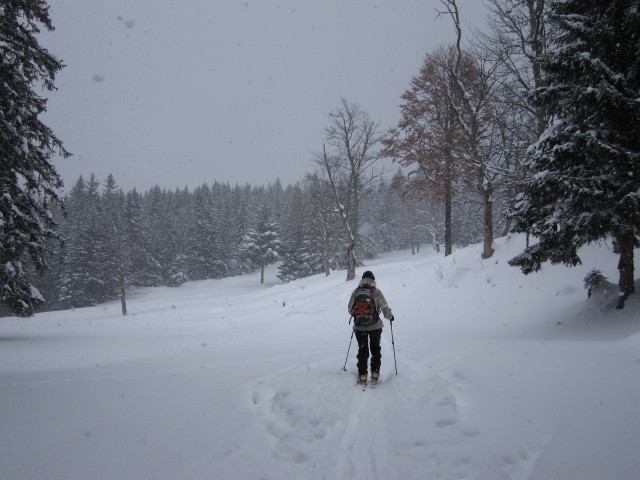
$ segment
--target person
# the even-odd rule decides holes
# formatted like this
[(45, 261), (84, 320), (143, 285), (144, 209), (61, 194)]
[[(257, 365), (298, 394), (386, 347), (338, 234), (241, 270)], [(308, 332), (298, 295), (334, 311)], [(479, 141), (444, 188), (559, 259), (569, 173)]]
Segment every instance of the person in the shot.
[[(370, 271), (364, 271), (358, 286), (353, 292), (348, 303), (348, 310), (354, 321), (353, 329), (358, 343), (357, 365), (358, 373), (358, 384), (367, 384), (369, 356), (371, 352), (371, 383), (378, 383), (381, 364), (381, 349), (380, 345), (383, 323), (380, 317), (380, 311), (389, 322), (394, 321), (394, 317), (381, 290), (377, 288), (374, 274)], [(364, 306), (368, 296), (372, 300), (371, 310), (367, 312)]]

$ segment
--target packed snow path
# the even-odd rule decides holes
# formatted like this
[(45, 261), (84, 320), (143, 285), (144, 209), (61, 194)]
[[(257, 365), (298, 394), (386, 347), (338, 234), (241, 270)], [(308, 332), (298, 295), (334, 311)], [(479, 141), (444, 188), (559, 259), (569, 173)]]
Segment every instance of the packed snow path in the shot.
[[(363, 391), (355, 385), (356, 371), (342, 372), (327, 362), (288, 369), (252, 385), (250, 391), (258, 423), (269, 438), (275, 463), (283, 467), (274, 475), (264, 475), (263, 479), (359, 479), (382, 480), (390, 478), (485, 478), (489, 479), (528, 478), (533, 464), (541, 449), (538, 444), (528, 448), (506, 445), (487, 459), (482, 455), (485, 439), (474, 425), (464, 419), (464, 391), (469, 379), (455, 369), (459, 355), (433, 350), (428, 358), (414, 359), (413, 366), (402, 375), (396, 376), (392, 364), (384, 369), (381, 384), (376, 388)], [(387, 360), (392, 355), (390, 340), (382, 351)]]
[(540, 275), (524, 277), (505, 263), (523, 244), (518, 238), (496, 242), (496, 256), (480, 261), (479, 246), (462, 250), (447, 258), (398, 252), (369, 263), (397, 318), (394, 329), (399, 375), (395, 375), (389, 327), (384, 329), (382, 384), (364, 392), (355, 386), (355, 339), (345, 373), (342, 369), (350, 337), (346, 304), (354, 284), (344, 282), (343, 271), (289, 283), (260, 286), (257, 275), (140, 291), (129, 300), (130, 317), (120, 317), (118, 303), (71, 311), (41, 314), (31, 319), (2, 318), (0, 331), (0, 478), (15, 480), (153, 479), (232, 480), (330, 479), (477, 480), (637, 480), (640, 469), (640, 418), (637, 404), (640, 393), (640, 296), (633, 296), (624, 312), (615, 311), (615, 288), (587, 299), (581, 283), (585, 273), (595, 266), (614, 279), (616, 260), (606, 245), (585, 251), (583, 268), (546, 268)]

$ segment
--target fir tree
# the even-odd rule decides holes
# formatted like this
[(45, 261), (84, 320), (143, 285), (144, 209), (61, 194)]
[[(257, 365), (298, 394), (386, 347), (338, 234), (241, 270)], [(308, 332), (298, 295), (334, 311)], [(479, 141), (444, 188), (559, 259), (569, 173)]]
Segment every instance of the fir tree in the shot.
[(87, 253), (83, 241), (82, 228), (85, 223), (84, 211), (87, 193), (84, 179), (81, 175), (65, 200), (67, 208), (67, 216), (60, 229), (61, 234), (65, 240), (65, 247), (63, 255), (64, 260), (60, 277), (60, 289), (58, 301), (65, 309), (78, 306), (91, 305), (90, 301), (81, 298), (85, 280), (84, 276), (85, 268), (84, 262)]
[(170, 207), (166, 192), (157, 185), (143, 195), (143, 231), (145, 231), (145, 237), (148, 255), (155, 261), (146, 267), (152, 271), (151, 275), (159, 277), (163, 283), (168, 283), (169, 273), (168, 275), (169, 261), (174, 251), (175, 243), (170, 235), (171, 228), (168, 216), (169, 216)]
[(36, 38), (41, 26), (53, 31), (46, 2), (39, 0), (4, 0), (0, 6), (0, 238), (0, 299), (5, 306), (20, 316), (30, 316), (44, 300), (29, 278), (24, 264), (29, 258), (38, 273), (47, 270), (47, 240), (56, 237), (54, 219), (49, 207), (62, 202), (56, 191), (63, 184), (49, 159), (56, 152), (68, 157), (61, 142), (39, 118), (46, 109), (46, 99), (36, 94), (36, 89), (54, 90), (55, 75), (64, 65), (37, 42)]
[(125, 230), (128, 240), (131, 265), (130, 270), (132, 285), (143, 287), (152, 287), (159, 286), (162, 280), (159, 271), (159, 260), (152, 255), (147, 237), (147, 232), (145, 228), (143, 204), (142, 196), (134, 189), (126, 194), (124, 212)]
[(166, 230), (161, 232), (155, 232), (164, 243), (164, 262), (168, 265), (166, 282), (171, 286), (177, 286), (194, 279), (192, 269), (194, 264), (192, 255), (189, 250), (190, 228), (192, 224), (189, 210), (190, 206), (188, 189), (186, 188), (182, 191), (170, 192), (167, 198), (166, 209), (164, 213), (168, 226)]
[(303, 220), (304, 216), (303, 194), (299, 186), (296, 186), (293, 193), (289, 216), (285, 225), (284, 232), (284, 240), (280, 254), (282, 262), (278, 268), (278, 272), (277, 277), (283, 281), (288, 282), (305, 276), (305, 267), (302, 259), (303, 253), (303, 245), (305, 232)]
[(278, 278), (286, 282), (323, 272), (323, 258), (321, 245), (318, 226), (313, 224), (316, 220), (313, 210), (313, 205), (301, 187), (297, 185), (292, 189), (289, 211), (289, 217), (285, 229), (284, 240), (280, 256), (282, 261), (278, 269)]
[(263, 206), (260, 211), (257, 222), (254, 228), (249, 231), (245, 238), (245, 242), (244, 249), (248, 255), (261, 270), (261, 284), (264, 284), (264, 267), (273, 263), (280, 257), (278, 253), (281, 247), (281, 242), (277, 230), (276, 223), (272, 220), (272, 215), (268, 206)]
[(114, 177), (110, 174), (106, 180), (102, 198), (103, 208), (103, 214), (101, 218), (104, 233), (103, 256), (104, 260), (103, 264), (104, 280), (107, 298), (112, 298), (116, 295), (120, 297), (122, 313), (123, 317), (127, 315), (126, 296), (126, 291), (131, 282), (131, 245), (127, 233), (126, 222), (124, 216), (125, 197), (122, 190), (118, 189)]
[(510, 261), (527, 273), (539, 270), (544, 261), (574, 266), (581, 262), (577, 252), (580, 246), (612, 236), (620, 253), (619, 270), (620, 299), (617, 308), (623, 308), (626, 299), (634, 290), (634, 248), (638, 248), (640, 237), (640, 137), (638, 133), (640, 115), (640, 0), (612, 0), (607, 2), (578, 0), (552, 2), (552, 18), (559, 30), (558, 40), (543, 64), (547, 85), (537, 91), (537, 101), (557, 118), (530, 150), (528, 166), (534, 174), (527, 182), (514, 211), (514, 230), (538, 236), (541, 240)]

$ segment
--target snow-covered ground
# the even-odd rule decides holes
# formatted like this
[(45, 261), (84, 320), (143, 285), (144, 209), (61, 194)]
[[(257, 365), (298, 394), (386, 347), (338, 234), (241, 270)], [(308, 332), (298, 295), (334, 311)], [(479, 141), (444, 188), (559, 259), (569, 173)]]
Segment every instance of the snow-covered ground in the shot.
[(92, 308), (41, 314), (30, 319), (0, 318), (0, 478), (9, 480), (190, 479), (286, 480), (315, 479), (637, 480), (640, 471), (640, 292), (631, 298), (625, 311), (615, 311), (616, 290), (587, 299), (581, 278), (596, 266), (615, 283), (617, 258), (606, 244), (583, 251), (583, 266), (572, 269), (547, 265), (541, 273), (525, 277), (505, 262), (523, 248), (523, 237), (497, 240), (495, 257), (481, 261), (479, 245), (445, 258), (430, 251), (416, 256), (400, 251), (368, 263), (395, 314), (394, 332), (398, 376), (395, 372), (390, 328), (384, 328), (382, 385), (365, 393), (355, 387), (355, 340), (349, 355), (347, 372), (342, 371), (350, 338), (346, 304), (355, 282), (344, 282), (344, 271), (279, 285), (273, 267), (267, 274), (271, 283), (260, 287), (257, 275), (189, 283), (177, 289), (161, 288), (141, 290), (129, 299), (129, 317), (121, 317), (118, 302)]

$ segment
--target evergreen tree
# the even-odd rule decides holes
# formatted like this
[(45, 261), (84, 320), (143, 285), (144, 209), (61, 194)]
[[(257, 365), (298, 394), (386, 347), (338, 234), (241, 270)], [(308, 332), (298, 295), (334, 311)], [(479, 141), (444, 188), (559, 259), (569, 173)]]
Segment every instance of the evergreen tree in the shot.
[(248, 232), (245, 238), (244, 249), (247, 254), (261, 271), (261, 284), (264, 284), (264, 267), (275, 262), (279, 257), (278, 253), (281, 247), (281, 242), (278, 235), (276, 223), (273, 221), (269, 206), (265, 205), (260, 210), (255, 227)]
[(574, 266), (581, 262), (576, 250), (582, 245), (612, 236), (620, 253), (619, 270), (621, 295), (617, 308), (623, 308), (626, 299), (634, 290), (634, 250), (640, 243), (640, 142), (638, 131), (640, 119), (640, 0), (613, 0), (606, 2), (591, 0), (567, 0), (552, 2), (552, 18), (559, 30), (557, 42), (543, 64), (547, 85), (537, 91), (537, 102), (554, 114), (556, 119), (531, 149), (528, 166), (535, 174), (527, 183), (514, 212), (514, 230), (528, 232), (540, 238), (539, 243), (530, 247), (509, 262), (527, 273), (539, 270), (544, 261)]
[(305, 190), (305, 207), (308, 213), (305, 217), (307, 234), (304, 248), (310, 263), (311, 271), (315, 273), (324, 272), (327, 277), (332, 269), (336, 269), (346, 265), (341, 249), (346, 240), (339, 212), (335, 207), (330, 187), (316, 174), (306, 176), (304, 184)]
[(175, 247), (175, 243), (170, 235), (171, 229), (169, 218), (169, 213), (171, 209), (167, 192), (164, 191), (157, 185), (143, 195), (143, 229), (146, 233), (145, 238), (148, 249), (148, 254), (155, 261), (146, 267), (152, 270), (151, 275), (159, 277), (162, 283), (169, 284), (168, 280), (169, 276), (168, 271), (170, 258), (172, 258)]
[(251, 271), (253, 267), (251, 260), (246, 256), (243, 247), (245, 238), (250, 229), (250, 226), (254, 221), (251, 214), (253, 207), (249, 204), (250, 200), (250, 188), (248, 185), (242, 186), (236, 185), (233, 190), (230, 204), (231, 214), (227, 220), (227, 225), (231, 219), (231, 227), (227, 230), (231, 233), (227, 236), (232, 239), (232, 243), (227, 245), (234, 248), (229, 250), (229, 258), (231, 259), (232, 271), (231, 275), (236, 274), (247, 273)]
[(212, 201), (211, 193), (208, 185), (205, 184), (195, 189), (190, 197), (189, 220), (187, 226), (189, 233), (183, 254), (189, 258), (189, 264), (190, 280), (200, 280), (213, 277), (213, 263), (217, 257), (214, 227), (215, 206)]
[(278, 268), (278, 272), (277, 277), (285, 282), (304, 277), (304, 265), (301, 256), (301, 250), (304, 239), (304, 229), (302, 220), (303, 216), (303, 195), (299, 186), (296, 186), (293, 193), (290, 213), (284, 228), (284, 239), (280, 254), (282, 262)]
[(59, 300), (61, 305), (67, 308), (79, 307), (93, 305), (112, 298), (105, 291), (105, 287), (103, 271), (104, 261), (102, 255), (103, 236), (100, 218), (102, 209), (99, 191), (99, 183), (94, 174), (85, 182), (81, 175), (67, 199), (68, 211), (67, 219), (63, 224), (61, 230), (65, 242), (63, 270), (61, 275), (60, 294)]
[(129, 243), (131, 285), (145, 287), (151, 287), (158, 286), (162, 283), (162, 279), (159, 273), (160, 261), (152, 255), (147, 237), (148, 232), (145, 230), (143, 197), (134, 189), (126, 194), (124, 213), (124, 222), (125, 233)]
[(177, 190), (167, 195), (166, 211), (163, 215), (167, 218), (168, 228), (163, 232), (156, 232), (165, 243), (164, 252), (164, 262), (168, 266), (166, 283), (171, 286), (177, 286), (194, 279), (192, 269), (194, 262), (189, 250), (189, 242), (192, 224), (190, 212), (190, 194), (186, 187), (183, 191)]
[(381, 179), (377, 188), (366, 197), (363, 206), (362, 222), (360, 229), (363, 239), (363, 246), (367, 247), (363, 252), (365, 258), (371, 258), (382, 252), (400, 248), (401, 244), (399, 235), (402, 229), (402, 223), (403, 208), (400, 195), (394, 192), (386, 180)]
[[(46, 302), (39, 306), (39, 311), (46, 311), (59, 310), (62, 308), (59, 301), (60, 293), (61, 277), (64, 258), (64, 244), (58, 239), (52, 239), (48, 242), (54, 258), (49, 265), (49, 269), (40, 275), (36, 272), (33, 266), (29, 265), (28, 276), (33, 279), (34, 284), (41, 293)], [(65, 223), (65, 212), (62, 205), (57, 204), (51, 209), (56, 223), (58, 225), (57, 230), (60, 238), (65, 239), (60, 229)], [(63, 199), (65, 203), (67, 199)]]
[(36, 94), (36, 89), (54, 90), (55, 75), (64, 65), (37, 42), (36, 36), (40, 31), (40, 26), (53, 31), (46, 2), (39, 0), (4, 0), (0, 7), (0, 301), (19, 316), (30, 316), (44, 300), (29, 278), (24, 264), (29, 259), (38, 273), (47, 270), (47, 240), (56, 237), (55, 224), (49, 206), (62, 202), (56, 191), (63, 184), (49, 159), (55, 152), (68, 156), (61, 142), (38, 117), (46, 110), (46, 99)]
[(232, 259), (232, 250), (234, 246), (232, 238), (234, 218), (230, 206), (230, 190), (228, 186), (215, 182), (211, 189), (211, 203), (212, 207), (211, 218), (211, 229), (209, 242), (213, 257), (209, 259), (210, 269), (210, 278), (222, 278), (229, 275), (229, 271), (233, 270)]
[(100, 183), (93, 173), (86, 185), (87, 190), (85, 198), (84, 224), (82, 228), (82, 236), (81, 241), (85, 253), (83, 269), (84, 283), (83, 289), (91, 300), (91, 306), (114, 298), (113, 293), (108, 284), (108, 277), (105, 273), (106, 257), (107, 230), (104, 220), (104, 207), (99, 190)]
[(318, 229), (312, 223), (315, 219), (312, 210), (312, 206), (301, 187), (297, 184), (292, 190), (289, 211), (289, 217), (285, 229), (285, 235), (281, 253), (282, 262), (278, 269), (278, 278), (286, 282), (320, 273), (323, 269), (322, 252), (319, 242), (313, 240)]
[(61, 235), (65, 240), (65, 246), (63, 256), (64, 260), (60, 277), (60, 291), (58, 301), (62, 307), (67, 308), (92, 304), (89, 300), (79, 299), (83, 292), (85, 279), (84, 274), (85, 270), (84, 263), (86, 252), (83, 243), (82, 227), (85, 223), (84, 210), (86, 203), (86, 185), (84, 179), (81, 175), (65, 200), (67, 208), (67, 216), (60, 229)]
[(125, 197), (123, 192), (117, 186), (114, 177), (110, 174), (106, 180), (102, 199), (103, 207), (103, 214), (101, 218), (104, 231), (103, 256), (103, 272), (106, 295), (109, 299), (119, 295), (123, 317), (127, 315), (126, 292), (131, 282), (131, 245), (127, 233), (126, 223), (124, 215)]

